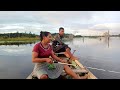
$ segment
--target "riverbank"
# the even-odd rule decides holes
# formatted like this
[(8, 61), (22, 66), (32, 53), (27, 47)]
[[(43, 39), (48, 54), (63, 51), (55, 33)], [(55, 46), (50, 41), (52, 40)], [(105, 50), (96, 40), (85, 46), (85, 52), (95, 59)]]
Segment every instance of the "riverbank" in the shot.
[(19, 38), (21, 37), (17, 38), (5, 38), (7, 39), (3, 38), (0, 38), (0, 45), (12, 45), (25, 44), (35, 43), (35, 42), (39, 41), (39, 38), (31, 38), (25, 37)]

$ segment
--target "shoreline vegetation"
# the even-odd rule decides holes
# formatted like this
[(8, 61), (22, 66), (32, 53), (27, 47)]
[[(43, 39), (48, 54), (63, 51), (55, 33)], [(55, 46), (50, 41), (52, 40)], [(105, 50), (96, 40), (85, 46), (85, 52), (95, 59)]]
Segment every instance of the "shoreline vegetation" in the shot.
[[(21, 33), (17, 32), (15, 33), (8, 33), (0, 34), (0, 45), (14, 45), (25, 44), (29, 44), (34, 43), (39, 41), (40, 39), (39, 35), (33, 34), (31, 32), (29, 33)], [(73, 35), (71, 34), (65, 34), (64, 37), (65, 35), (64, 41), (70, 40), (73, 39)], [(53, 38), (57, 33), (52, 33)]]
[[(0, 34), (0, 45), (12, 45), (27, 44), (31, 44), (36, 42), (40, 40), (40, 39), (39, 35), (33, 34), (31, 32), (29, 33), (24, 32), (26, 33), (21, 33), (17, 32), (15, 33), (8, 33)], [(100, 38), (105, 36), (86, 36), (76, 35), (76, 36), (72, 34), (65, 34), (64, 37), (63, 41), (64, 39), (64, 41), (71, 40), (74, 38)], [(120, 33), (119, 35), (109, 35), (109, 37), (120, 37)], [(53, 38), (57, 33), (52, 33)]]
[(13, 45), (26, 44), (31, 44), (36, 42), (39, 41), (39, 38), (32, 38), (24, 37), (20, 37), (18, 38), (8, 38), (6, 39), (0, 38), (0, 45)]
[(31, 32), (29, 33), (21, 33), (17, 32), (15, 33), (8, 33), (0, 34), (0, 45), (14, 45), (25, 44), (29, 44), (34, 43), (40, 40), (39, 37), (39, 35), (32, 34)]

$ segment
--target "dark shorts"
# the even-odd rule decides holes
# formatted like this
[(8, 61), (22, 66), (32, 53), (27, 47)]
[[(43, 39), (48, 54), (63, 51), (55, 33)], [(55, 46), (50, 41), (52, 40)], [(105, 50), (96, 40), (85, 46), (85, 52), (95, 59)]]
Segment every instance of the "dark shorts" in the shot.
[(65, 52), (68, 47), (71, 51), (71, 48), (67, 45), (66, 44), (62, 45), (62, 49), (61, 47), (58, 51), (55, 52), (57, 53), (61, 52)]

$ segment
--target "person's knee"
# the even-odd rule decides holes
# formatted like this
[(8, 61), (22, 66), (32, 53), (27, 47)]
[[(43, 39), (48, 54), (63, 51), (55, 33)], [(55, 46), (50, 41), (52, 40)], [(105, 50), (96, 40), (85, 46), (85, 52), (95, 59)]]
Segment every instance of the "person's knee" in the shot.
[(48, 79), (48, 75), (45, 74), (41, 76), (40, 79)]

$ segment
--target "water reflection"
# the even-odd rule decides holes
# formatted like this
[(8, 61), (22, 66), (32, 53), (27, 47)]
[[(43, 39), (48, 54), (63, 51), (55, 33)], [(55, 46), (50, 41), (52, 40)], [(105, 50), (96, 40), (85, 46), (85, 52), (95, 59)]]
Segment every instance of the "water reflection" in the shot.
[(2, 45), (8, 46), (9, 45), (15, 45), (19, 47), (19, 45), (22, 45), (31, 44), (29, 45), (34, 44), (39, 41), (34, 41), (36, 42), (10, 42), (4, 43), (0, 43), (0, 47)]
[[(82, 64), (86, 66), (97, 68), (101, 68), (107, 70), (116, 71), (120, 72), (120, 54), (119, 56), (120, 50), (120, 46), (119, 48), (120, 43), (120, 39), (119, 37), (113, 38), (115, 37), (111, 37), (108, 39), (106, 39), (102, 37), (101, 39), (99, 38), (74, 38), (74, 39), (70, 41), (66, 41), (65, 43), (69, 45), (71, 48), (73, 53), (74, 49), (75, 50), (77, 51), (73, 54), (78, 57), (79, 57)], [(31, 56), (33, 47), (37, 42), (35, 43), (26, 44), (10, 45), (0, 45), (0, 51), (1, 49), (0, 58), (0, 78), (21, 78), (25, 79), (31, 72), (33, 69), (34, 64), (32, 63)], [(108, 72), (104, 72), (90, 69), (89, 70), (99, 78), (101, 79), (114, 78), (120, 78), (120, 75)]]
[[(83, 42), (80, 38), (73, 41), (73, 45), (71, 45), (73, 48), (77, 50), (75, 54), (79, 57), (80, 57), (81, 62), (85, 65), (88, 66), (96, 68), (102, 68), (106, 70), (108, 70), (120, 72), (120, 66), (119, 68), (120, 60), (119, 62), (120, 56), (119, 57), (120, 50), (120, 46), (119, 48), (120, 41), (119, 37), (114, 37), (106, 38), (102, 37), (101, 39), (99, 38), (92, 39), (90, 38), (85, 38), (84, 41), (86, 42)], [(120, 75), (118, 74), (107, 72), (103, 72), (94, 70), (90, 70), (97, 76), (99, 77), (97, 78), (120, 78)], [(111, 75), (113, 76), (110, 76)]]
[(83, 38), (83, 44), (84, 42), (84, 36)]
[(105, 44), (107, 44), (108, 48), (109, 48), (110, 37), (104, 37), (102, 38)]
[(31, 44), (26, 44), (10, 45), (1, 45), (0, 48), (1, 51), (0, 56), (0, 79), (25, 79), (28, 75), (33, 69), (34, 64), (32, 62), (31, 57), (32, 49), (35, 43), (29, 43)]
[[(1, 44), (0, 49), (2, 53), (0, 53), (0, 55), (8, 55), (11, 56), (9, 55), (15, 56), (13, 55), (17, 56), (21, 55), (19, 56), (24, 55), (32, 54), (31, 53), (32, 49), (35, 43), (31, 43), (29, 44), (25, 44), (11, 45), (2, 45)], [(37, 43), (37, 42), (36, 41), (36, 43)], [(31, 51), (30, 52), (30, 50), (31, 50)]]

